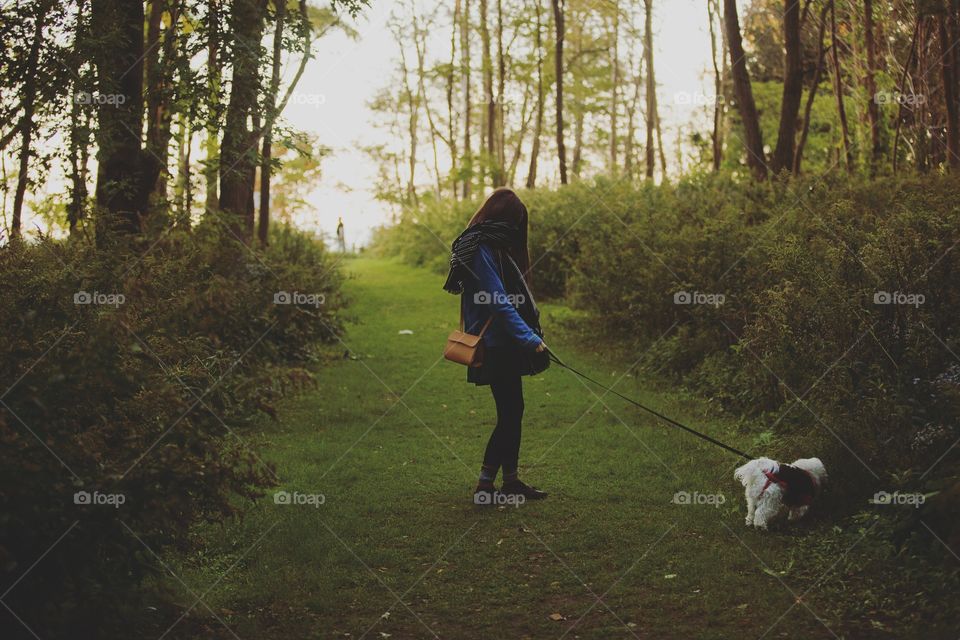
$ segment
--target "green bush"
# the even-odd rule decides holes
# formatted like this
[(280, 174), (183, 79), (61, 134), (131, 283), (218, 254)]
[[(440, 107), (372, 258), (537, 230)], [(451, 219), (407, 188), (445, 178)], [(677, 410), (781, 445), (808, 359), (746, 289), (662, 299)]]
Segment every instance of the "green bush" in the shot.
[[(154, 554), (184, 542), (192, 525), (233, 515), (274, 481), (272, 473), (245, 444), (244, 424), (259, 412), (272, 413), (271, 402), (284, 391), (309, 381), (303, 365), (316, 356), (319, 344), (335, 340), (341, 331), (341, 275), (321, 245), (291, 230), (277, 229), (267, 250), (255, 250), (223, 239), (213, 224), (187, 233), (176, 231), (127, 246), (99, 250), (82, 241), (16, 243), (0, 249), (0, 388), (0, 575), (5, 586), (24, 576), (3, 600), (41, 637), (100, 637), (122, 627), (123, 605), (132, 603), (132, 589), (147, 572), (161, 569)], [(319, 306), (274, 303), (278, 292), (318, 294)], [(95, 302), (83, 304), (87, 293)]]

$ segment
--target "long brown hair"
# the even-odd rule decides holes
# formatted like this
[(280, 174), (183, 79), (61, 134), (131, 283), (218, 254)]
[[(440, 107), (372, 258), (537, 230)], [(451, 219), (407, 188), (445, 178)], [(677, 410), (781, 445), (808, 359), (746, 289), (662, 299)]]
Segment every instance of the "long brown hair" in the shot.
[(509, 247), (509, 253), (518, 266), (528, 285), (532, 283), (532, 271), (529, 254), (528, 243), (528, 214), (527, 209), (515, 192), (508, 188), (502, 187), (495, 190), (472, 217), (468, 223), (468, 227), (486, 221), (496, 221), (512, 223), (519, 228), (519, 237), (516, 246)]

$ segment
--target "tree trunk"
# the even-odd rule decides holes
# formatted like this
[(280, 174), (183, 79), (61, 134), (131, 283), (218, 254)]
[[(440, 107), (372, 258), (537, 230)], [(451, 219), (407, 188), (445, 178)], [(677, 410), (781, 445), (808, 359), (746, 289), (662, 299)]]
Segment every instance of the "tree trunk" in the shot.
[[(90, 137), (90, 115), (89, 106), (82, 105), (78, 100), (74, 99), (71, 104), (69, 133), (70, 197), (67, 207), (67, 219), (71, 235), (75, 233), (79, 222), (83, 216), (88, 194), (86, 180), (86, 170)], [(87, 18), (87, 4), (85, 0), (80, 0), (77, 4), (76, 28), (73, 45), (74, 52), (80, 59), (89, 54), (86, 44), (88, 39)], [(72, 94), (77, 95), (82, 91), (91, 90), (88, 73), (84, 72), (74, 78)]]
[[(403, 90), (402, 95), (405, 99), (408, 107), (407, 122), (407, 133), (409, 149), (407, 156), (408, 179), (406, 190), (406, 197), (409, 204), (416, 204), (418, 200), (415, 177), (417, 162), (419, 119), (419, 108), (420, 102), (419, 91), (415, 94), (409, 82), (410, 68), (407, 61), (405, 43), (406, 34), (402, 32), (399, 26), (394, 34), (400, 49), (401, 74), (403, 79)], [(417, 26), (414, 22), (413, 33), (414, 40), (419, 38)]]
[(179, 119), (177, 139), (178, 153), (178, 167), (175, 191), (177, 211), (176, 226), (183, 229), (190, 229), (192, 204), (190, 159), (192, 142), (192, 127), (190, 115), (182, 112)]
[(165, 11), (166, 0), (148, 0), (149, 13), (147, 21), (147, 36), (145, 53), (146, 89), (146, 149), (156, 157), (161, 168), (154, 190), (159, 193), (162, 201), (166, 196), (166, 180), (164, 174), (167, 164), (167, 153), (165, 148), (161, 149), (161, 143), (164, 137), (162, 132), (166, 117), (163, 102), (164, 82), (160, 59), (161, 52), (160, 35), (163, 15)]
[(652, 22), (652, 0), (644, 0), (644, 10), (645, 18), (643, 42), (644, 52), (644, 64), (646, 71), (646, 84), (645, 89), (646, 97), (645, 120), (646, 135), (645, 154), (645, 169), (647, 178), (652, 179), (654, 175), (655, 163), (656, 103), (656, 86), (653, 63)]
[[(579, 179), (583, 164), (582, 155), (584, 140), (585, 119), (586, 115), (584, 105), (576, 99), (573, 102), (573, 145), (570, 169), (572, 179)], [(575, 68), (571, 67), (573, 91), (573, 96), (584, 96), (584, 73), (577, 73)], [(577, 37), (573, 42), (575, 44), (571, 60), (577, 61), (584, 55), (583, 46), (583, 33), (581, 29), (574, 32)]]
[(464, 131), (463, 150), (465, 167), (462, 188), (462, 196), (465, 200), (470, 197), (472, 188), (473, 165), (471, 135), (471, 117), (472, 109), (471, 86), (471, 53), (470, 30), (470, 0), (464, 0), (461, 30), (461, 48), (462, 70), (464, 90)]
[(86, 200), (88, 196), (85, 178), (85, 157), (89, 139), (89, 120), (80, 104), (74, 99), (70, 114), (70, 142), (69, 155), (71, 187), (70, 192), (70, 199), (67, 205), (67, 218), (71, 235), (76, 231), (78, 223), (82, 219)]
[[(636, 115), (640, 99), (642, 84), (642, 65), (634, 77), (634, 90), (632, 98), (628, 106), (627, 113), (627, 130), (625, 144), (625, 154), (624, 169), (627, 176), (632, 179), (635, 173), (634, 162), (634, 150), (636, 130)], [(634, 60), (631, 53), (629, 65), (631, 69), (634, 65)]]
[(736, 0), (723, 0), (724, 8), (724, 25), (730, 54), (731, 70), (738, 109), (744, 129), (744, 144), (747, 155), (747, 163), (756, 178), (762, 180), (766, 178), (767, 172), (762, 135), (752, 89), (749, 73), (746, 64), (746, 56), (743, 47), (736, 4)]
[(513, 185), (522, 150), (523, 144), (530, 122), (532, 115), (528, 110), (530, 99), (530, 93), (529, 88), (525, 90), (524, 97), (520, 112), (520, 127), (517, 136), (516, 144), (514, 149), (506, 172), (507, 176), (506, 183)]
[(784, 66), (784, 80), (782, 90), (781, 107), (777, 142), (771, 161), (771, 168), (774, 174), (792, 170), (795, 152), (795, 139), (799, 109), (802, 97), (803, 85), (802, 48), (800, 36), (800, 3), (796, 0), (783, 0), (784, 5), (783, 22), (783, 30), (785, 47)]
[(666, 179), (667, 171), (667, 164), (665, 155), (661, 125), (656, 99), (656, 95), (654, 93), (654, 106), (655, 126), (657, 138), (657, 146), (661, 167), (661, 176)]
[(449, 67), (446, 77), (446, 96), (448, 116), (447, 131), (447, 143), (451, 161), (450, 177), (451, 183), (451, 196), (455, 201), (458, 196), (458, 158), (456, 121), (454, 107), (454, 89), (455, 77), (457, 30), (460, 22), (461, 0), (456, 0), (452, 19), (450, 43), (450, 52)]
[[(715, 21), (717, 17), (718, 9), (715, 4), (715, 0), (708, 0), (707, 4), (711, 47), (711, 58), (714, 74), (714, 95), (713, 128), (711, 136), (712, 150), (712, 165), (715, 172), (720, 170), (723, 154), (722, 150), (723, 140), (723, 77), (718, 62), (718, 50), (715, 27)], [(725, 54), (724, 50), (719, 52), (721, 57)]]
[(230, 227), (237, 237), (248, 243), (254, 236), (254, 218), (251, 206), (256, 174), (256, 148), (259, 133), (249, 128), (248, 123), (257, 114), (258, 102), (260, 50), (264, 27), (264, 2), (257, 0), (234, 0), (229, 21), (236, 43), (233, 49), (233, 72), (230, 95), (220, 152), (220, 207), (230, 218)]
[(209, 212), (217, 210), (219, 206), (218, 198), (219, 156), (219, 112), (221, 103), (220, 96), (222, 77), (220, 54), (220, 40), (221, 0), (208, 0), (208, 17), (206, 26), (208, 30), (208, 59), (207, 64), (208, 84), (207, 89), (209, 114), (207, 118), (206, 129), (204, 175), (206, 188), (205, 195), (205, 210)]
[(560, 178), (561, 184), (566, 185), (568, 181), (567, 177), (566, 154), (564, 143), (563, 104), (563, 48), (565, 27), (564, 20), (564, 0), (551, 0), (556, 34), (555, 43), (555, 75), (556, 95), (555, 99), (556, 107), (556, 138)]
[(864, 0), (864, 31), (866, 54), (865, 88), (868, 97), (867, 112), (871, 144), (871, 158), (870, 167), (871, 175), (875, 173), (883, 152), (880, 137), (880, 119), (875, 78), (877, 63), (873, 9), (873, 0)]
[[(261, 197), (259, 239), (265, 244), (269, 228), (270, 214), (270, 182), (272, 174), (272, 163), (267, 162), (272, 159), (273, 128), (279, 116), (285, 109), (304, 73), (308, 62), (312, 57), (311, 51), (312, 31), (308, 5), (306, 0), (299, 0), (299, 14), (303, 31), (303, 39), (301, 46), (303, 52), (296, 71), (279, 103), (275, 102), (279, 91), (279, 77), (271, 79), (271, 91), (269, 101), (266, 107), (267, 119), (261, 131), (266, 139), (269, 133), (270, 143), (263, 142), (268, 150), (265, 154), (266, 158), (261, 165)], [(283, 10), (284, 22), (286, 21), (286, 6)], [(276, 59), (280, 59), (276, 51), (276, 42), (274, 42)], [(259, 126), (254, 128), (259, 131)]]
[(618, 158), (618, 145), (617, 128), (619, 76), (619, 27), (620, 9), (618, 0), (613, 1), (613, 23), (611, 55), (611, 89), (610, 112), (610, 144), (609, 148), (610, 172), (613, 176), (619, 173), (617, 162)]
[(417, 84), (418, 88), (417, 99), (417, 105), (422, 104), (427, 118), (431, 139), (431, 147), (433, 159), (433, 167), (436, 184), (435, 194), (437, 199), (442, 198), (442, 180), (439, 167), (439, 156), (437, 140), (439, 132), (434, 119), (430, 101), (426, 96), (426, 88), (425, 84), (427, 74), (426, 70), (427, 28), (420, 27), (418, 19), (414, 15), (413, 22), (413, 37), (417, 59)]
[(484, 164), (491, 167), (492, 181), (493, 185), (497, 187), (496, 168), (496, 103), (493, 86), (493, 68), (491, 48), (491, 39), (488, 24), (488, 0), (480, 0), (480, 27), (482, 50), (482, 72), (485, 102), (486, 106), (485, 117), (485, 135)]
[[(904, 65), (897, 91), (897, 95), (903, 95), (906, 80), (916, 57), (917, 43), (921, 28), (921, 23), (922, 19), (918, 14), (916, 21), (910, 45), (908, 49), (908, 56)], [(892, 170), (895, 175), (898, 169), (898, 155), (904, 109), (904, 101), (899, 101), (892, 154)]]
[(824, 40), (826, 24), (826, 14), (829, 9), (829, 4), (821, 10), (818, 32), (818, 50), (817, 65), (808, 95), (804, 110), (802, 131), (795, 152), (792, 169), (793, 174), (799, 175), (801, 171), (802, 157), (808, 135), (811, 119), (812, 107), (814, 102), (825, 65), (826, 50), (824, 46)]
[(497, 113), (497, 148), (496, 163), (493, 175), (494, 187), (505, 186), (505, 165), (506, 161), (505, 140), (505, 61), (503, 43), (503, 23), (502, 0), (497, 0), (497, 46), (498, 68)]
[(941, 78), (943, 83), (946, 118), (946, 146), (947, 162), (951, 170), (955, 172), (960, 166), (960, 107), (958, 97), (958, 75), (956, 49), (958, 45), (958, 32), (956, 28), (957, 14), (957, 0), (951, 0), (947, 14), (938, 16), (938, 27), (941, 57)]
[(543, 68), (542, 24), (540, 0), (535, 0), (536, 26), (535, 41), (537, 60), (537, 101), (535, 125), (531, 149), (530, 161), (526, 183), (528, 189), (534, 188), (536, 183), (538, 158), (540, 147), (540, 138), (542, 134), (544, 111)]
[(261, 150), (260, 177), (260, 197), (257, 233), (260, 246), (267, 246), (269, 233), (272, 161), (273, 125), (276, 115), (281, 70), (282, 44), (286, 18), (286, 0), (278, 0), (275, 4), (275, 18), (271, 66), (271, 78), (266, 101), (265, 108), (268, 114), (268, 119), (264, 128)]
[[(168, 164), (170, 142), (172, 137), (173, 93), (172, 89), (174, 62), (177, 52), (177, 31), (181, 9), (179, 0), (151, 0), (145, 61), (146, 65), (147, 121), (146, 151), (157, 159), (160, 169), (153, 191), (156, 203), (165, 201), (167, 196)], [(164, 12), (169, 15), (169, 25), (163, 31), (161, 43), (161, 28)]]
[(91, 29), (104, 43), (97, 47), (96, 63), (100, 95), (105, 98), (98, 107), (98, 123), (97, 140), (98, 150), (97, 203), (103, 214), (98, 219), (97, 240), (102, 244), (114, 233), (136, 233), (141, 230), (143, 217), (147, 212), (149, 195), (159, 173), (160, 166), (156, 159), (143, 151), (141, 140), (144, 114), (143, 103), (144, 3), (125, 0), (94, 0), (92, 4)]
[(849, 130), (844, 101), (840, 62), (839, 61), (839, 41), (836, 26), (836, 2), (830, 2), (831, 28), (831, 41), (834, 82), (834, 90), (837, 106), (838, 115), (841, 127), (842, 144), (846, 161), (847, 172), (852, 172), (854, 167), (854, 161), (852, 149), (850, 142)]
[[(21, 238), (21, 227), (22, 211), (29, 174), (29, 163), (32, 150), (33, 122), (37, 92), (36, 81), (36, 74), (30, 72), (24, 80), (23, 91), (23, 116), (20, 123), (21, 143), (19, 162), (19, 170), (13, 208), (11, 224), (11, 238)], [(34, 33), (28, 56), (28, 64), (30, 69), (37, 69), (40, 50), (42, 45), (43, 31), (49, 4), (45, 2), (40, 8), (34, 26)]]
[[(583, 109), (579, 107), (574, 114), (574, 143), (571, 166), (571, 173), (574, 178), (579, 178), (581, 173), (582, 165), (582, 152), (584, 137), (585, 113)], [(580, 81), (578, 78), (575, 82), (575, 89), (580, 89)]]

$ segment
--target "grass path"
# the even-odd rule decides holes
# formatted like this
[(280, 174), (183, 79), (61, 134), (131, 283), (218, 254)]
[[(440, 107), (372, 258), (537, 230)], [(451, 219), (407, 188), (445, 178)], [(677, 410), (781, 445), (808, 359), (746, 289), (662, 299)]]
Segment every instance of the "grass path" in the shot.
[[(255, 435), (261, 457), (276, 464), (282, 490), (325, 496), (321, 506), (275, 504), (271, 495), (258, 502), (241, 522), (201, 530), (205, 551), (177, 566), (185, 581), (239, 638), (629, 638), (830, 637), (856, 634), (862, 623), (835, 619), (813, 581), (792, 578), (782, 547), (828, 526), (815, 520), (791, 531), (761, 535), (743, 527), (741, 498), (731, 476), (736, 460), (727, 453), (657, 424), (616, 398), (596, 395), (569, 372), (555, 368), (525, 382), (526, 408), (521, 477), (553, 493), (546, 502), (494, 509), (475, 508), (469, 501), (482, 451), (495, 415), (488, 389), (466, 384), (464, 369), (439, 359), (444, 338), (456, 322), (456, 298), (441, 291), (438, 276), (394, 262), (364, 258), (347, 262), (353, 320), (342, 347), (352, 355), (320, 370), (318, 389), (282, 404), (280, 422), (264, 421)], [(584, 350), (575, 336), (558, 329), (566, 310), (547, 305), (543, 313), (548, 343), (571, 362), (617, 384), (617, 389), (727, 438), (733, 430), (705, 420), (706, 408), (685, 396), (646, 392), (616, 357)], [(721, 506), (675, 504), (672, 499), (677, 491), (724, 494)], [(216, 637), (234, 637), (200, 604), (190, 616), (202, 619)], [(830, 572), (830, 558), (815, 573)]]

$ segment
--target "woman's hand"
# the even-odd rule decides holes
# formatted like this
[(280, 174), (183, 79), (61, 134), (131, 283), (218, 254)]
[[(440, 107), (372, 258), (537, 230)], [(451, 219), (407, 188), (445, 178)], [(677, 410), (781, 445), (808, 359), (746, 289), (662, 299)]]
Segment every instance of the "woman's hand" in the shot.
[(541, 353), (548, 349), (544, 342), (542, 342), (537, 346), (536, 351), (537, 353)]

